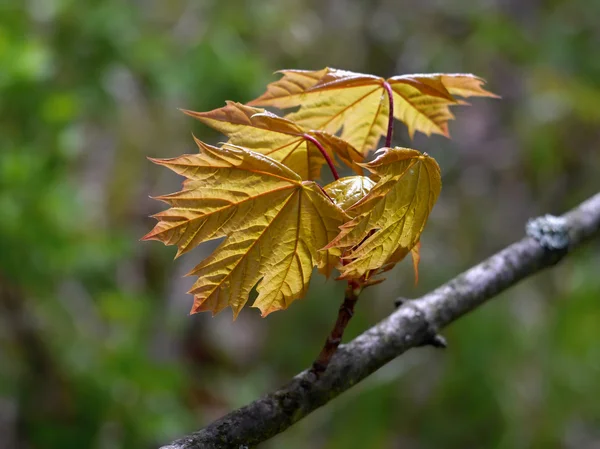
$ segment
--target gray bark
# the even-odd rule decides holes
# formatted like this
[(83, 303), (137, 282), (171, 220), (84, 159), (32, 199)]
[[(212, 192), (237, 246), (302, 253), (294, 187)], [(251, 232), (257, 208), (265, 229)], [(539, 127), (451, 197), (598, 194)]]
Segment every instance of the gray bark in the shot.
[(175, 441), (160, 449), (197, 449), (248, 448), (266, 440), (283, 431), (319, 407), (325, 404), (407, 350), (425, 344), (435, 344), (436, 332), (525, 278), (557, 263), (569, 253), (589, 240), (600, 235), (600, 192), (561, 217), (543, 216), (527, 224), (527, 236), (422, 297), (414, 300), (406, 301), (391, 315), (347, 344), (339, 347), (326, 372), (317, 379), (307, 370), (300, 373), (284, 386), (221, 418), (201, 430)]

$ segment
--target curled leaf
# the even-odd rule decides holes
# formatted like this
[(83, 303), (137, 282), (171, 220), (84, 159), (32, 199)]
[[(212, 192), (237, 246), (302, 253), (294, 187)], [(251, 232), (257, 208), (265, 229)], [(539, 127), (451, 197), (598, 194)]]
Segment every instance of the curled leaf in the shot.
[(360, 200), (348, 209), (347, 214), (355, 218), (341, 226), (341, 231), (324, 249), (329, 250), (336, 250), (345, 263), (340, 269), (342, 279), (355, 279), (378, 270), (387, 268), (403, 259), (417, 244), (431, 210), (441, 190), (441, 180), (439, 167), (433, 158), (415, 150), (403, 148), (383, 148), (376, 153), (377, 158), (364, 166), (379, 177), (377, 184)]
[(341, 138), (347, 141), (364, 154), (376, 147), (381, 136), (386, 134), (389, 110), (388, 89), (392, 91), (394, 106), (394, 117), (407, 125), (411, 138), (417, 130), (428, 135), (433, 133), (448, 136), (447, 121), (454, 118), (448, 106), (464, 104), (454, 96), (468, 97), (473, 96), (497, 97), (482, 88), (485, 81), (471, 74), (421, 74), (398, 76), (386, 79), (374, 76), (329, 68), (317, 71), (282, 70), (283, 78), (270, 84), (264, 94), (248, 104), (260, 106), (272, 106), (284, 109), (301, 105), (300, 109), (285, 116), (303, 127), (321, 130), (334, 134), (343, 127)]
[(238, 145), (268, 156), (292, 169), (304, 179), (320, 179), (321, 168), (326, 161), (312, 139), (317, 139), (332, 160), (334, 154), (357, 173), (362, 175), (362, 169), (357, 163), (362, 162), (364, 156), (351, 145), (345, 141), (335, 136), (322, 131), (312, 131), (301, 128), (298, 124), (264, 110), (234, 102), (228, 101), (225, 107), (206, 112), (183, 111), (187, 114), (228, 136), (231, 144)]
[(371, 189), (375, 184), (375, 182), (369, 178), (364, 176), (351, 176), (338, 179), (323, 188), (326, 192), (340, 208), (346, 211), (353, 205), (364, 197)]
[(222, 237), (227, 237), (213, 253), (189, 273), (199, 277), (189, 292), (195, 295), (192, 312), (207, 311), (217, 313), (229, 305), (232, 309), (235, 317), (247, 301), (250, 291), (257, 284), (258, 297), (252, 306), (259, 308), (264, 316), (273, 311), (287, 308), (291, 302), (306, 294), (313, 267), (317, 266), (323, 273), (328, 274), (338, 261), (331, 252), (318, 251), (338, 233), (338, 228), (347, 218), (343, 211), (331, 202), (314, 182), (304, 181), (288, 167), (261, 154), (230, 145), (218, 148), (197, 141), (200, 153), (153, 161), (186, 177), (181, 191), (157, 198), (169, 204), (170, 208), (156, 215), (159, 223), (143, 239), (153, 239), (178, 246), (178, 255), (191, 249), (202, 242)]

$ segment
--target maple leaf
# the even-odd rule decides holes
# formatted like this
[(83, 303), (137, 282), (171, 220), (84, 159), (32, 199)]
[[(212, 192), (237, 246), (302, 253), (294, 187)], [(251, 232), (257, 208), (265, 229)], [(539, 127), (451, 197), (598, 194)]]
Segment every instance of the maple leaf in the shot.
[(344, 262), (340, 269), (342, 279), (356, 279), (368, 273), (387, 269), (404, 258), (418, 242), (430, 212), (441, 190), (441, 180), (439, 167), (435, 160), (424, 153), (405, 148), (384, 148), (377, 151), (375, 160), (363, 166), (379, 178), (377, 183), (364, 197), (349, 208), (347, 213), (355, 218), (341, 226), (341, 232), (323, 249), (336, 250), (336, 254), (341, 254)]
[(235, 318), (246, 302), (253, 287), (257, 285), (258, 296), (252, 307), (259, 307), (264, 316), (276, 310), (287, 308), (292, 301), (305, 295), (314, 265), (327, 276), (338, 261), (332, 252), (319, 252), (339, 231), (338, 227), (348, 219), (344, 212), (329, 200), (313, 181), (302, 181), (300, 176), (284, 165), (268, 157), (249, 150), (231, 145), (216, 148), (197, 140), (200, 153), (152, 161), (186, 177), (181, 191), (156, 198), (170, 204), (170, 208), (155, 215), (159, 222), (143, 239), (153, 239), (178, 246), (178, 256), (205, 241), (226, 237), (216, 250), (189, 273), (199, 277), (190, 291), (195, 297), (192, 313), (206, 311), (216, 313), (231, 305)]
[(364, 176), (351, 176), (338, 179), (324, 187), (325, 191), (332, 200), (343, 210), (352, 213), (348, 209), (367, 194), (375, 184), (375, 182), (369, 178)]
[(417, 130), (427, 135), (440, 134), (449, 137), (447, 122), (454, 118), (448, 106), (466, 104), (454, 95), (465, 97), (477, 96), (498, 97), (482, 88), (484, 80), (471, 74), (418, 74), (398, 76), (387, 79), (370, 75), (329, 68), (317, 71), (282, 70), (283, 78), (268, 85), (266, 93), (247, 104), (261, 106), (272, 106), (285, 109), (301, 105), (300, 109), (285, 116), (303, 127), (325, 131), (334, 134), (343, 127), (341, 137), (364, 154), (376, 147), (379, 140), (391, 125), (388, 121), (390, 103), (389, 96), (393, 98), (393, 116), (407, 125), (411, 139)]
[(226, 106), (207, 112), (197, 112), (184, 110), (182, 111), (228, 136), (231, 144), (241, 146), (266, 155), (282, 163), (296, 172), (304, 179), (320, 179), (321, 168), (326, 162), (316, 144), (321, 145), (332, 160), (334, 153), (358, 174), (362, 174), (362, 169), (356, 162), (363, 162), (364, 156), (347, 142), (335, 136), (322, 131), (315, 131), (305, 130), (296, 123), (259, 108), (248, 106), (235, 102), (227, 101)]

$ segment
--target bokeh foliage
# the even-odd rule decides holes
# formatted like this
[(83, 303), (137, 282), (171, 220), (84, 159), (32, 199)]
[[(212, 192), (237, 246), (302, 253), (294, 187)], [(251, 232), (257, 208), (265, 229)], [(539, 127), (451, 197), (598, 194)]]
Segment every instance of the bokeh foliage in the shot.
[[(386, 76), (423, 72), (473, 72), (487, 79), (489, 88), (503, 97), (501, 101), (474, 101), (449, 128), (454, 139), (416, 137), (412, 143), (404, 130), (396, 133), (395, 143), (428, 152), (441, 162), (444, 188), (423, 237), (420, 285), (413, 288), (409, 262), (397, 267), (390, 280), (362, 298), (348, 334), (356, 334), (391, 311), (394, 296), (418, 296), (522, 235), (526, 219), (540, 213), (561, 213), (600, 189), (600, 57), (599, 0), (414, 2), (409, 9), (397, 2), (289, 0), (241, 1), (4, 0), (0, 2), (0, 435), (0, 448), (150, 448), (185, 433), (276, 386), (313, 360), (333, 322), (343, 286), (316, 278), (310, 296), (287, 311), (262, 320), (256, 310), (245, 310), (234, 324), (229, 316), (186, 316), (192, 299), (184, 293), (192, 279), (181, 278), (193, 261), (185, 257), (173, 265), (173, 249), (137, 241), (153, 224), (146, 216), (160, 208), (147, 195), (176, 189), (180, 180), (151, 166), (145, 156), (172, 156), (194, 150), (190, 132), (215, 143), (221, 138), (177, 111), (178, 107), (202, 111), (220, 107), (226, 99), (244, 102), (260, 93), (276, 69), (336, 67)], [(527, 281), (446, 331), (451, 348), (444, 353), (424, 349), (408, 354), (264, 447), (314, 448), (501, 448), (592, 447), (600, 441), (600, 353), (599, 346), (600, 254), (597, 243), (554, 270)]]

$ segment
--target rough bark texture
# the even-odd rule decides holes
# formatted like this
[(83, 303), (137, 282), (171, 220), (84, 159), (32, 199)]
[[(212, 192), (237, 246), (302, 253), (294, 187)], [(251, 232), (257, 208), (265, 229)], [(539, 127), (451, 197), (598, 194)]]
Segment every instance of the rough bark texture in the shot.
[(562, 217), (544, 216), (530, 222), (527, 227), (527, 236), (421, 298), (404, 302), (394, 313), (347, 344), (340, 346), (326, 371), (317, 379), (308, 369), (296, 375), (288, 384), (221, 418), (205, 428), (160, 449), (196, 449), (249, 448), (283, 431), (319, 407), (325, 404), (410, 348), (429, 343), (438, 330), (459, 318), (524, 278), (555, 264), (570, 252), (592, 238), (600, 236), (600, 192)]

